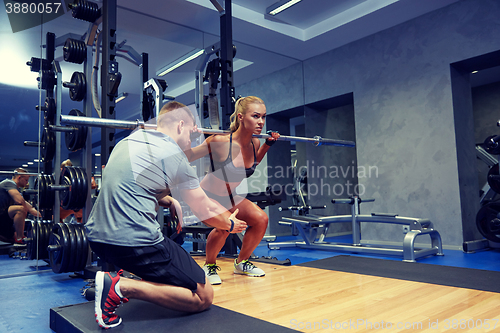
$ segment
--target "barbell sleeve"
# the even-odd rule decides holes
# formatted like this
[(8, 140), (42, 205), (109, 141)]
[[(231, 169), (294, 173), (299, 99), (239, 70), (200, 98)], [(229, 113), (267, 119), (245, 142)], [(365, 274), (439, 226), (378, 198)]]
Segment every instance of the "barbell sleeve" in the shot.
[[(24, 146), (31, 147), (38, 147), (40, 144), (40, 142), (36, 141), (24, 141)], [(43, 142), (41, 145), (43, 146)]]
[[(60, 118), (61, 123), (69, 124), (79, 126), (101, 127), (105, 128), (126, 129), (132, 130), (137, 128), (152, 129), (156, 129), (156, 124), (148, 124), (138, 120), (134, 121), (117, 120), (97, 118), (83, 117), (65, 115), (61, 115)], [(280, 135), (277, 141), (287, 141), (310, 142), (317, 146), (322, 145), (328, 145), (350, 147), (355, 147), (355, 142), (351, 141), (334, 139), (326, 139), (316, 135), (314, 138), (298, 137), (292, 136)], [(204, 134), (226, 134), (230, 133), (229, 131), (200, 128)], [(272, 135), (264, 134), (254, 134), (253, 137), (264, 139), (270, 138)]]

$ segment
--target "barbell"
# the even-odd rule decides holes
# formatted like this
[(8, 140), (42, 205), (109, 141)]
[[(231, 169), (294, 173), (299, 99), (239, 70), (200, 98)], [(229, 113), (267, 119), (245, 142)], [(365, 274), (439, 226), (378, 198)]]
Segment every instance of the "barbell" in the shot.
[[(132, 130), (137, 128), (150, 129), (156, 129), (156, 124), (149, 124), (139, 120), (133, 121), (118, 120), (97, 118), (93, 118), (67, 115), (61, 115), (60, 118), (61, 123), (79, 126), (101, 127), (105, 128), (126, 129)], [(277, 140), (282, 141), (311, 142), (317, 146), (324, 145), (351, 147), (355, 147), (355, 143), (352, 141), (333, 139), (327, 139), (317, 136), (311, 138), (281, 135)], [(228, 131), (202, 128), (202, 132), (206, 134), (226, 134), (231, 133)], [(270, 138), (271, 136), (267, 134), (254, 134), (253, 137), (264, 139)]]

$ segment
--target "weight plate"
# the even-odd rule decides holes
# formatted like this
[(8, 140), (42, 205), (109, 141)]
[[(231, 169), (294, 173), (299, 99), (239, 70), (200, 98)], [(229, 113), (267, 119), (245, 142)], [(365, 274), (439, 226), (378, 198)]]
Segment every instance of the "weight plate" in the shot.
[(80, 194), (80, 184), (79, 177), (75, 168), (76, 167), (69, 167), (70, 181), (71, 186), (70, 189), (70, 198), (68, 204), (68, 209), (73, 210), (79, 210), (78, 206)]
[(75, 169), (78, 175), (78, 176), (80, 183), (78, 191), (79, 191), (79, 202), (78, 206), (80, 210), (81, 209), (85, 207), (86, 202), (88, 194), (88, 182), (87, 175), (84, 168), (76, 167)]
[(68, 265), (66, 271), (69, 272), (73, 272), (77, 258), (76, 259), (77, 254), (76, 245), (76, 236), (75, 231), (72, 224), (65, 224), (66, 227), (68, 231), (69, 239), (69, 249), (70, 249), (68, 253)]
[(77, 237), (77, 253), (78, 253), (77, 257), (78, 259), (76, 268), (75, 266), (75, 271), (81, 271), (85, 269), (86, 263), (86, 259), (87, 255), (85, 251), (84, 252), (83, 241), (84, 233), (83, 229), (83, 225), (77, 224), (75, 225), (74, 225)]
[(53, 208), (55, 203), (55, 191), (50, 190), (50, 185), (54, 185), (55, 184), (54, 177), (53, 175), (45, 175), (45, 182), (47, 186), (46, 185), (45, 199), (47, 207), (45, 208)]
[(71, 182), (69, 169), (68, 167), (64, 167), (61, 172), (60, 177), (60, 185), (68, 186), (65, 189), (60, 191), (60, 197), (61, 205), (64, 209), (68, 210), (71, 191)]
[(493, 242), (500, 243), (500, 203), (496, 202), (492, 202), (483, 206), (478, 212), (476, 216), (476, 224), (481, 234), (487, 239)]
[(45, 100), (45, 118), (48, 124), (55, 124), (56, 107), (56, 103), (54, 99), (55, 98), (47, 97)]
[(61, 244), (63, 247), (62, 257), (61, 262), (61, 272), (69, 272), (68, 268), (70, 264), (71, 254), (71, 242), (70, 238), (71, 236), (68, 228), (66, 224), (62, 223), (60, 223), (61, 239)]
[(50, 131), (46, 128), (45, 127), (42, 133), (41, 144), (41, 155), (44, 161), (51, 161), (53, 158), (55, 154), (55, 145), (56, 145), (55, 141), (55, 137), (54, 133)]
[(31, 220), (28, 225), (27, 234), (27, 259), (30, 260), (34, 260), (36, 257), (36, 222), (32, 220)]
[(500, 177), (496, 177), (499, 176), (499, 165), (498, 163), (489, 169), (488, 174), (487, 180), (489, 185), (496, 193), (500, 193)]
[(61, 236), (57, 233), (52, 233), (49, 240), (48, 252), (49, 254), (49, 262), (52, 269), (54, 273), (62, 273), (61, 267), (62, 265), (63, 252), (64, 250), (61, 243)]
[[(77, 135), (78, 130), (74, 130), (76, 131), (65, 132), (65, 143), (68, 150), (73, 151), (74, 151), (74, 147)], [(73, 116), (78, 116), (79, 111), (77, 109), (73, 109), (69, 111), (68, 115)], [(76, 126), (74, 127), (78, 128), (80, 127)]]

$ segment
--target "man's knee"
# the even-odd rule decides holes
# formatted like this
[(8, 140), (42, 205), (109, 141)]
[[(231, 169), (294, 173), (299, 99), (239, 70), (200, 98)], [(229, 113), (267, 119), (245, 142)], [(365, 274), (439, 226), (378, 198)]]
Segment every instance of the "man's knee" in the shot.
[(200, 299), (200, 302), (196, 310), (196, 312), (200, 312), (205, 310), (209, 308), (212, 304), (213, 303), (214, 293), (212, 285), (206, 280), (205, 284), (198, 284), (198, 288), (196, 292)]
[(14, 206), (10, 206), (8, 210), (9, 216), (12, 220), (13, 219), (16, 217), (22, 217), (26, 218), (28, 212), (24, 206), (20, 205), (12, 205)]

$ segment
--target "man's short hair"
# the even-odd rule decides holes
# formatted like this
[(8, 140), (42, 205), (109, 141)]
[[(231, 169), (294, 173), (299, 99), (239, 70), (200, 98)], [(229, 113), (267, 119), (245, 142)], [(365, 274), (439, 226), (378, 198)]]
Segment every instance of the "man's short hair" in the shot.
[(164, 105), (160, 111), (157, 121), (158, 126), (163, 127), (169, 127), (167, 126), (173, 123), (176, 123), (181, 120), (186, 120), (186, 115), (188, 115), (193, 122), (196, 123), (194, 115), (188, 107), (182, 103), (175, 101), (170, 101)]

